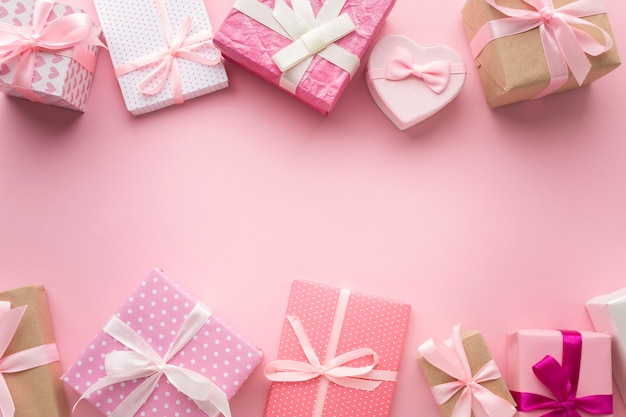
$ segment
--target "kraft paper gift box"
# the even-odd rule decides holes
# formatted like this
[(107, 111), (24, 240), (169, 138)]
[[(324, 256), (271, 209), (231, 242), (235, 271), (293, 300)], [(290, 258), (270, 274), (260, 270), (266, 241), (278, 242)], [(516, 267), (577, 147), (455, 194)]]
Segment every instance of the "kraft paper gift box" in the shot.
[[(462, 10), (463, 19), (478, 72), (489, 107), (495, 107), (539, 97), (575, 88), (591, 83), (619, 66), (620, 60), (605, 9), (602, 1), (554, 0), (554, 9), (549, 0), (467, 0)], [(510, 16), (522, 14), (525, 20), (522, 27), (516, 19)], [(595, 40), (580, 41), (581, 34), (590, 34)], [(504, 36), (490, 41), (494, 37), (493, 33), (499, 33)], [(559, 47), (574, 42), (574, 47)], [(531, 6), (532, 2), (539, 7)], [(541, 33), (547, 34), (544, 38)]]
[(0, 90), (8, 95), (24, 98), (36, 102), (53, 105), (84, 112), (91, 87), (99, 46), (104, 46), (99, 39), (101, 31), (94, 23), (91, 18), (80, 9), (47, 0), (4, 0), (0, 5)]
[(583, 417), (600, 416), (611, 416), (613, 412), (611, 365), (611, 341), (608, 335), (589, 331), (553, 330), (530, 329), (510, 332), (508, 338), (508, 385), (517, 404), (519, 417), (536, 417), (544, 415), (579, 415)]
[(14, 411), (16, 417), (70, 417), (63, 384), (59, 379), (61, 372), (44, 286), (28, 286), (0, 293), (0, 327), (2, 331), (0, 337), (0, 416), (12, 417)]
[(290, 7), (284, 0), (236, 0), (233, 7), (216, 33), (215, 44), (226, 57), (257, 76), (300, 100), (322, 114), (327, 115), (337, 103), (394, 4), (396, 0), (293, 0)]
[(311, 282), (296, 280), (292, 285), (277, 358), (266, 366), (265, 374), (272, 382), (268, 395), (264, 413), (264, 417), (368, 417), (389, 415), (410, 309), (408, 304), (362, 293)]
[(63, 381), (83, 397), (104, 415), (115, 413), (126, 417), (150, 415), (183, 415), (193, 417), (222, 416), (231, 417), (228, 402), (250, 375), (262, 358), (262, 352), (225, 322), (172, 281), (161, 270), (153, 269), (145, 278), (64, 374)]
[(596, 331), (608, 334), (612, 337), (612, 353), (613, 375), (624, 402), (626, 403), (626, 288), (611, 293), (599, 296), (592, 299), (586, 303), (586, 307), (594, 327)]
[(424, 375), (432, 390), (433, 395), (441, 410), (443, 416), (448, 417), (453, 415), (467, 417), (479, 416), (502, 417), (512, 417), (516, 412), (515, 402), (511, 396), (497, 366), (490, 353), (481, 333), (477, 331), (468, 331), (461, 333), (461, 325), (453, 327), (451, 337), (443, 342), (430, 339), (422, 344), (418, 349), (419, 353), (418, 360)]
[(228, 86), (228, 80), (219, 51), (212, 44), (212, 29), (203, 0), (94, 0), (117, 77), (127, 109), (135, 116), (150, 112), (223, 89)]

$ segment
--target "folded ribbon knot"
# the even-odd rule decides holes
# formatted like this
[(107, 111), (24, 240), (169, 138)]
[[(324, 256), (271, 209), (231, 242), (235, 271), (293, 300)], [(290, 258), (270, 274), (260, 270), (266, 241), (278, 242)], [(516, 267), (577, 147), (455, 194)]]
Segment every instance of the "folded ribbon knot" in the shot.
[(21, 321), (27, 306), (18, 307), (11, 309), (9, 302), (0, 302), (0, 413), (0, 417), (14, 417), (15, 411), (15, 406), (3, 375), (5, 373), (12, 373), (19, 372), (47, 364), (53, 362), (58, 361), (58, 352), (55, 343), (38, 346), (24, 350), (5, 357), (2, 357), (6, 351)]
[(93, 393), (109, 385), (141, 378), (146, 378), (133, 392), (126, 397), (110, 415), (110, 417), (127, 417), (135, 415), (154, 390), (163, 374), (181, 392), (193, 400), (201, 410), (211, 417), (216, 417), (221, 413), (226, 417), (231, 417), (227, 395), (209, 379), (191, 370), (168, 363), (195, 335), (210, 317), (212, 313), (197, 303), (185, 320), (170, 347), (163, 357), (159, 356), (146, 341), (128, 326), (115, 316), (105, 325), (104, 331), (131, 350), (109, 352), (105, 358), (105, 369), (107, 374), (85, 391), (74, 406), (74, 409), (79, 401), (88, 397)]

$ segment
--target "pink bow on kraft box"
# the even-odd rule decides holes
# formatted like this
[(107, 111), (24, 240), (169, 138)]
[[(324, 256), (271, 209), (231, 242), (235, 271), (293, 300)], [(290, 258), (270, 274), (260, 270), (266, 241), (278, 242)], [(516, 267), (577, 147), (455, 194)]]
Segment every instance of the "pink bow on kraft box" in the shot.
[(489, 105), (493, 107), (529, 99), (538, 98), (554, 93), (578, 87), (592, 82), (614, 69), (621, 63), (615, 47), (603, 0), (468, 0), (462, 11), (472, 51)]
[(267, 365), (265, 374), (272, 382), (265, 409), (264, 417), (287, 416), (314, 417), (362, 417), (374, 415), (384, 416), (389, 414), (410, 308), (408, 304), (306, 281), (294, 281), (291, 291), (277, 359)]
[(104, 46), (99, 39), (100, 31), (89, 16), (78, 9), (48, 0), (36, 0), (29, 7), (17, 0), (7, 0), (0, 3), (0, 90), (8, 94), (28, 99), (35, 102), (54, 105), (84, 112), (96, 62), (98, 47)]

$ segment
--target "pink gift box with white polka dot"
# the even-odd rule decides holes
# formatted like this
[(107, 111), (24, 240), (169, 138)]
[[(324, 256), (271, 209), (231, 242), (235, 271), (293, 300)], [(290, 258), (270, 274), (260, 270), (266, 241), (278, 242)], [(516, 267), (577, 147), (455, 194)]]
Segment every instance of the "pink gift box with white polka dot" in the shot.
[[(179, 367), (191, 370), (209, 379), (226, 394), (229, 400), (233, 396), (260, 362), (263, 354), (260, 350), (234, 330), (219, 317), (212, 313), (186, 345), (172, 357), (169, 363)], [(196, 300), (157, 269), (152, 269), (114, 315), (146, 341), (159, 356), (163, 356), (181, 330), (181, 326), (196, 304)], [(106, 376), (105, 356), (114, 351), (127, 351), (127, 348), (102, 329), (61, 377), (63, 381), (81, 395), (100, 379)], [(162, 374), (156, 387), (147, 400), (134, 415), (143, 417), (172, 416), (207, 417), (205, 413), (189, 398), (172, 385), (166, 376)], [(140, 378), (124, 382), (116, 383), (92, 393), (86, 400), (103, 414), (107, 415), (117, 408), (146, 378)], [(87, 406), (80, 403), (76, 407)]]
[[(380, 417), (389, 415), (410, 312), (410, 304), (311, 282), (297, 280), (292, 286), (277, 359), (269, 363), (265, 370), (266, 376), (273, 381), (267, 399), (264, 417)], [(333, 378), (337, 375), (354, 373), (352, 378)], [(357, 372), (359, 367), (366, 372)], [(368, 366), (374, 366), (370, 372)]]

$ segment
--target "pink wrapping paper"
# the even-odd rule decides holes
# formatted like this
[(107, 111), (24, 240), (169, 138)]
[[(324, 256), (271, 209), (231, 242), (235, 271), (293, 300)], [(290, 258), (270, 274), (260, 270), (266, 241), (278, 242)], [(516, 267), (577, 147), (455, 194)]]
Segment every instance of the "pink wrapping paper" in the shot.
[[(337, 356), (359, 348), (370, 348), (378, 354), (379, 360), (376, 370), (398, 371), (410, 309), (408, 304), (351, 291), (336, 353)], [(340, 289), (306, 281), (293, 281), (286, 316), (296, 316), (301, 322), (318, 357), (323, 362), (328, 348), (330, 334), (340, 295)], [(376, 417), (389, 415), (395, 382), (383, 381), (380, 386), (371, 391), (345, 387), (330, 382), (321, 415), (325, 417)], [(322, 379), (318, 377), (308, 381), (298, 382), (273, 382), (268, 395), (264, 417), (312, 417)], [(300, 344), (289, 322), (285, 320), (277, 359), (288, 359), (307, 362)], [(363, 366), (369, 361), (360, 359), (352, 362), (347, 366)]]
[[(229, 13), (217, 32), (214, 41), (217, 48), (221, 50), (224, 56), (278, 88), (281, 72), (272, 59), (273, 55), (292, 41), (286, 38), (233, 8)], [(324, 115), (328, 114), (334, 107), (350, 81), (350, 76), (346, 71), (316, 55), (296, 90), (295, 97)], [(362, 59), (395, 3), (395, 0), (348, 0), (342, 12), (347, 13), (356, 25), (356, 30), (335, 43)], [(324, 0), (310, 0), (315, 14), (318, 12)], [(274, 0), (258, 0), (270, 7), (274, 7)]]
[[(262, 358), (262, 352), (213, 313), (191, 341), (171, 359), (170, 363), (192, 370), (208, 378), (231, 398), (256, 367)], [(163, 354), (168, 348), (185, 317), (196, 304), (196, 300), (163, 274), (161, 270), (153, 269), (114, 314), (143, 337), (157, 353)], [(93, 384), (105, 375), (104, 356), (114, 350), (125, 350), (124, 346), (101, 330), (62, 377), (64, 382), (81, 395)], [(194, 402), (178, 391), (163, 375), (159, 384), (147, 401), (138, 411), (136, 415), (183, 415), (191, 417), (207, 417), (205, 413), (198, 408)], [(142, 379), (112, 385), (90, 396), (87, 400), (104, 415), (112, 411), (141, 383)]]
[[(534, 393), (554, 398), (554, 394), (549, 391), (537, 378), (531, 368), (549, 354), (562, 364), (563, 339), (562, 332), (555, 330), (517, 330), (509, 333), (508, 342), (508, 373), (507, 384), (511, 391)], [(605, 334), (585, 331), (581, 331), (582, 339), (582, 352), (578, 386), (576, 398), (597, 395), (612, 395), (611, 360), (611, 337)], [(529, 412), (518, 412), (518, 417), (538, 417), (550, 411), (543, 409)], [(595, 415), (577, 409), (582, 417), (590, 417)], [(613, 414), (601, 414), (608, 417)]]

